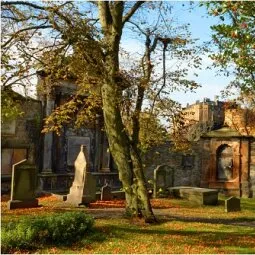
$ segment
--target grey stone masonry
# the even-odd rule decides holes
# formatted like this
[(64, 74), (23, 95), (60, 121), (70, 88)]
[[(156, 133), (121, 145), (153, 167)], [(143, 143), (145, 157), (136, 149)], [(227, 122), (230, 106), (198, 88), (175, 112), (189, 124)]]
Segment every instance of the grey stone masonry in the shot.
[(240, 203), (240, 199), (235, 197), (230, 197), (229, 199), (225, 200), (225, 212), (232, 212), (239, 211), (241, 210)]

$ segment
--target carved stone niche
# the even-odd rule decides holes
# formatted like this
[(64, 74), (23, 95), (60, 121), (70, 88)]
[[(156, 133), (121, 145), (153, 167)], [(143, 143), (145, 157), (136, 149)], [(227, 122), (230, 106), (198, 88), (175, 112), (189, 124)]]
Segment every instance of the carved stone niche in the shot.
[(216, 153), (216, 162), (217, 160), (216, 166), (217, 180), (229, 181), (233, 179), (233, 150), (232, 146), (231, 146), (227, 144), (223, 144), (218, 147)]
[(203, 154), (204, 160), (202, 158), (202, 169), (201, 186), (204, 187), (212, 188), (221, 190), (228, 194), (233, 195), (246, 197), (250, 196), (250, 184), (249, 186), (250, 179), (249, 175), (250, 163), (250, 136), (241, 136), (238, 132), (227, 127), (222, 128), (208, 133), (201, 138), (207, 143), (209, 143), (208, 154), (209, 152), (209, 157), (204, 156)]

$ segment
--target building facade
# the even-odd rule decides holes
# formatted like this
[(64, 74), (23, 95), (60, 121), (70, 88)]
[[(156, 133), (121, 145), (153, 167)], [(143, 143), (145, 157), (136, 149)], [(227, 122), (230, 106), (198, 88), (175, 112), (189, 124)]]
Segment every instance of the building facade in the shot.
[[(118, 177), (118, 173), (111, 156), (109, 152), (108, 143), (105, 132), (103, 131), (103, 125), (102, 116), (97, 115), (97, 119), (93, 125), (89, 127), (74, 128), (73, 122), (63, 126), (60, 136), (52, 132), (45, 133), (43, 136), (42, 155), (41, 160), (41, 166), (38, 177), (41, 190), (47, 190), (59, 192), (66, 192), (71, 185), (74, 177), (74, 162), (80, 150), (80, 146), (83, 145), (87, 147), (89, 160), (89, 170), (96, 176), (98, 189), (107, 183), (112, 186), (113, 189), (121, 187)], [(38, 78), (38, 86), (49, 88), (46, 94), (44, 91), (38, 93), (39, 100), (41, 101), (43, 109), (43, 117), (45, 118), (51, 114), (56, 108), (70, 100), (71, 96), (75, 94), (77, 88), (74, 81), (70, 80), (67, 81), (61, 80), (49, 86), (43, 86), (47, 81), (47, 76), (40, 74)]]
[(11, 96), (14, 101), (18, 101), (23, 114), (15, 119), (7, 122), (3, 121), (1, 127), (1, 189), (4, 194), (10, 192), (10, 187), (12, 171), (12, 165), (24, 159), (27, 159), (27, 163), (31, 164), (40, 165), (40, 150), (37, 149), (41, 147), (42, 138), (40, 133), (42, 126), (42, 111), (41, 102), (37, 100), (30, 98), (26, 98), (15, 92), (11, 91)]
[(206, 98), (205, 97), (203, 101), (197, 101), (196, 103), (189, 105), (188, 103), (186, 107), (182, 109), (182, 115), (187, 124), (190, 121), (192, 121), (203, 124), (207, 124), (212, 126), (212, 129), (216, 129), (222, 126), (224, 122), (224, 111), (225, 113), (224, 102), (218, 101), (218, 97), (215, 97), (215, 101), (211, 101), (210, 99)]

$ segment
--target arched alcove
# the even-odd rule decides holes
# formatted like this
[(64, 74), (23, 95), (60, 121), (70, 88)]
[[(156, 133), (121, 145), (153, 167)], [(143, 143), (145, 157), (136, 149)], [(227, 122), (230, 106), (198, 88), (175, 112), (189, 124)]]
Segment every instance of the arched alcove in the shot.
[(217, 167), (217, 179), (220, 180), (229, 180), (233, 179), (233, 151), (232, 147), (226, 144), (222, 144), (224, 145), (219, 146), (216, 153), (217, 157), (216, 161)]

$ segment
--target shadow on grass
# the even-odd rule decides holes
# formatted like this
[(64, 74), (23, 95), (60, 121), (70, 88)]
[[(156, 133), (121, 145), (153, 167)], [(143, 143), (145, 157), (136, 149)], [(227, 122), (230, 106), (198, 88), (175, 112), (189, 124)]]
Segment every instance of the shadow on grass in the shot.
[(255, 229), (255, 217), (253, 218), (240, 217), (238, 218), (232, 219), (214, 218), (216, 219), (211, 218), (193, 217), (188, 217), (176, 216), (170, 215), (172, 216), (164, 215), (159, 215), (161, 216), (157, 216), (158, 220), (162, 223), (171, 221), (176, 220), (183, 222), (197, 222), (202, 223), (219, 224), (230, 225), (239, 226), (243, 226), (254, 227)]
[(168, 236), (173, 239), (177, 236), (181, 236), (182, 238), (178, 238), (178, 245), (184, 245), (188, 244), (195, 245), (202, 243), (204, 247), (212, 248), (217, 247), (222, 247), (226, 251), (225, 247), (229, 247), (233, 246), (232, 251), (235, 251), (235, 253), (239, 250), (245, 249), (245, 253), (254, 254), (255, 250), (254, 242), (249, 243), (248, 238), (254, 240), (255, 236), (255, 231), (252, 230), (241, 233), (238, 231), (234, 232), (230, 232), (222, 230), (216, 231), (203, 231), (195, 229), (188, 230), (160, 229), (152, 229), (150, 225), (147, 229), (143, 229), (129, 225), (127, 226), (115, 226), (108, 226), (109, 230), (115, 238), (121, 239), (125, 239), (130, 236), (138, 240), (140, 239), (140, 236), (155, 236), (155, 241), (162, 242), (162, 245), (165, 245), (164, 240), (164, 236)]

